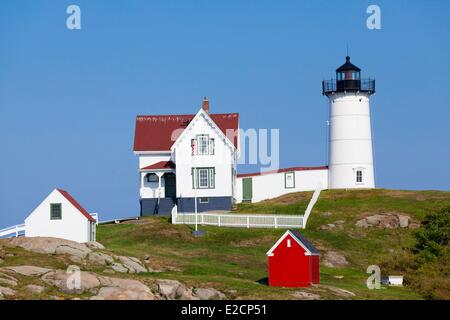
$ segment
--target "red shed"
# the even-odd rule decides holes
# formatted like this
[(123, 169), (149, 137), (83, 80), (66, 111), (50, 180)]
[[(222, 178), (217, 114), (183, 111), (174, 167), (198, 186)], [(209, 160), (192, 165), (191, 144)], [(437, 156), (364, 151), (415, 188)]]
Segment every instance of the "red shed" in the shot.
[(297, 230), (288, 230), (283, 235), (267, 253), (268, 257), (269, 275), (269, 286), (299, 287), (308, 287), (312, 284), (318, 284), (320, 279), (319, 272), (319, 251), (305, 238)]

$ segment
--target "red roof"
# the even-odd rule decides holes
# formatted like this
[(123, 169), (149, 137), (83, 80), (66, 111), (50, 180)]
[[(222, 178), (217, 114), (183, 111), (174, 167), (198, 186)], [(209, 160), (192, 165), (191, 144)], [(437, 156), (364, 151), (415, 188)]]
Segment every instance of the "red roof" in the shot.
[[(143, 116), (141, 115), (136, 117), (136, 122), (134, 142), (134, 151), (169, 151), (175, 141), (188, 125), (195, 115), (155, 115)], [(225, 114), (208, 114), (226, 136), (228, 130), (238, 130), (238, 113), (229, 113)], [(237, 136), (235, 134), (233, 143), (237, 148)]]
[(140, 169), (143, 170), (163, 170), (174, 169), (176, 164), (171, 161), (161, 161), (154, 164), (153, 164)]
[(324, 170), (328, 169), (328, 166), (322, 166), (320, 167), (295, 167), (285, 168), (271, 171), (252, 173), (239, 174), (236, 176), (240, 178), (243, 177), (247, 177), (258, 176), (268, 174), (281, 173), (285, 172), (298, 171), (317, 170)]
[(78, 209), (78, 211), (84, 215), (88, 220), (92, 222), (96, 222), (96, 220), (79, 204), (67, 191), (59, 189), (55, 189), (57, 190), (74, 206)]

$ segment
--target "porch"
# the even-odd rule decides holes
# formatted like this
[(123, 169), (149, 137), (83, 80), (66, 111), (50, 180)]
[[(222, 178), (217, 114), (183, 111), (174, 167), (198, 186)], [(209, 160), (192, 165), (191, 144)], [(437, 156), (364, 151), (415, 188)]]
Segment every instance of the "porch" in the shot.
[(140, 177), (141, 181), (140, 193), (141, 215), (170, 214), (173, 208), (176, 204), (176, 184), (175, 165), (170, 161), (166, 162), (157, 163), (141, 169), (141, 173)]

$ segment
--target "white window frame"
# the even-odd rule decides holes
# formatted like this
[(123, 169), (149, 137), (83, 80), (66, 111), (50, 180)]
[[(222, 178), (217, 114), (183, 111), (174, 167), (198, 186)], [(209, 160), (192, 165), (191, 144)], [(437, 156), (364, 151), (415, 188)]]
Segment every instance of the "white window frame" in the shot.
[(214, 155), (215, 149), (215, 143), (214, 138), (210, 138), (209, 135), (205, 134), (200, 134), (196, 136), (196, 139), (192, 139), (191, 142), (191, 148), (194, 141), (195, 142), (195, 146), (194, 147), (196, 156), (197, 155)]
[[(285, 177), (284, 175), (285, 181), (285, 189), (294, 189), (295, 187), (295, 172), (293, 171), (289, 172), (285, 172)], [(287, 181), (287, 177), (290, 175), (292, 175), (292, 185), (289, 185), (288, 187)]]
[[(197, 168), (192, 168), (193, 182), (192, 184), (194, 189), (215, 189), (215, 168), (213, 167), (201, 167)], [(205, 173), (206, 171), (206, 176), (201, 177), (201, 175)]]

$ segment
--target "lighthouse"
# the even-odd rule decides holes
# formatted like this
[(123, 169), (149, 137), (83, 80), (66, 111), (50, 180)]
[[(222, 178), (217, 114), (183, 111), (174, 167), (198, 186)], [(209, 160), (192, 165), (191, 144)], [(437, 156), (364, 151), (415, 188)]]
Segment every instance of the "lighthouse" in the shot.
[(329, 134), (328, 185), (329, 189), (375, 188), (370, 110), (370, 98), (375, 92), (375, 79), (361, 79), (361, 69), (350, 62), (350, 58), (348, 55), (344, 64), (336, 70), (336, 79), (326, 80), (322, 82), (323, 93), (329, 100)]

